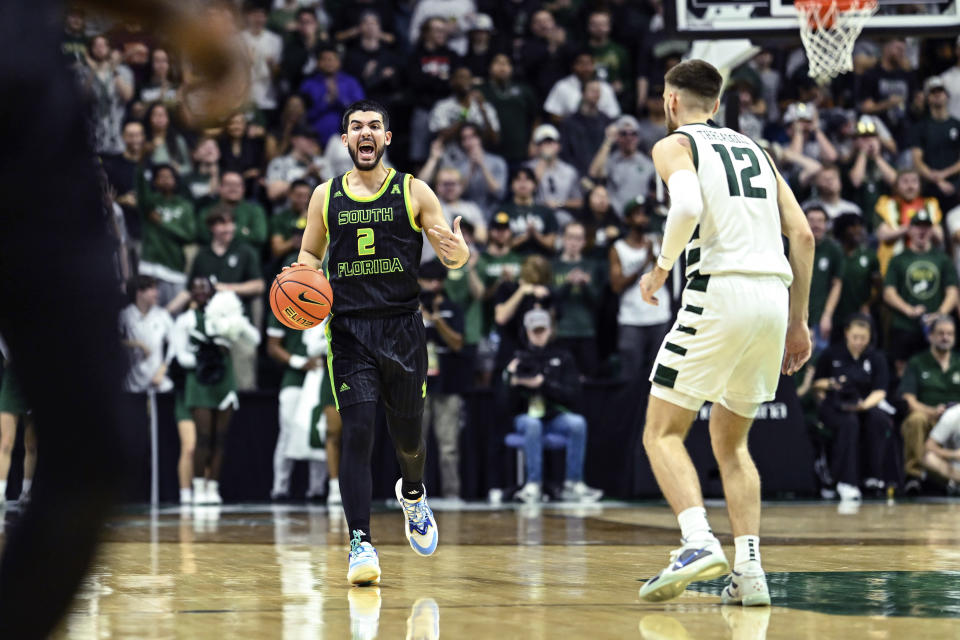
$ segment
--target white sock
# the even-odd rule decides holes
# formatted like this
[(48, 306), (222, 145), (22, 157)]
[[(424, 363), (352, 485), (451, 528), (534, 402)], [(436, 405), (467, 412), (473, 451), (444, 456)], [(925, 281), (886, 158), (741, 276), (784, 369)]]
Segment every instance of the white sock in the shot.
[(677, 517), (681, 530), (681, 534), (684, 541), (699, 540), (708, 540), (714, 538), (706, 516), (706, 512), (704, 507), (691, 507), (679, 513)]
[(32, 485), (32, 479), (28, 479), (24, 478), (22, 482), (22, 493), (27, 494), (30, 492)]
[(207, 490), (210, 492), (218, 492), (219, 484), (217, 480), (211, 480), (207, 480)]
[(749, 569), (752, 568), (759, 569), (761, 557), (759, 547), (759, 537), (751, 535), (743, 535), (735, 538), (735, 560), (734, 567), (739, 573), (745, 568)]
[(5, 498), (7, 487), (7, 480), (3, 480), (1, 481), (0, 482), (0, 501), (4, 500)]
[(180, 503), (188, 503), (192, 502), (192, 490), (189, 488), (180, 488)]
[(195, 477), (192, 482), (193, 486), (193, 492), (195, 496), (200, 497), (204, 493), (205, 489), (205, 482), (204, 478), (200, 477)]

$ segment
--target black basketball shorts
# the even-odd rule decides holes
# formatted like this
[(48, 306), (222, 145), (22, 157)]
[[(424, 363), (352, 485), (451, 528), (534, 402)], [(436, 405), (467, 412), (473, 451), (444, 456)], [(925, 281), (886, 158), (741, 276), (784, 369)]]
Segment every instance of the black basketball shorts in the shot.
[(387, 411), (398, 417), (414, 417), (422, 414), (425, 402), (427, 359), (425, 332), (422, 315), (418, 312), (384, 317), (332, 316), (327, 326), (329, 374), (337, 408), (364, 402), (377, 402), (382, 396)]

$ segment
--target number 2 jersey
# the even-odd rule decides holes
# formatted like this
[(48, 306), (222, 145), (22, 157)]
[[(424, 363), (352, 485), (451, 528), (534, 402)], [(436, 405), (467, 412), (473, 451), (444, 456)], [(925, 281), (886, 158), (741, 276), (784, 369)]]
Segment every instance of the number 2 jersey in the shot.
[(733, 130), (710, 122), (684, 125), (675, 130), (689, 139), (700, 185), (704, 208), (699, 225), (686, 249), (686, 275), (692, 288), (714, 274), (730, 273), (776, 275), (789, 287), (793, 277), (792, 270), (784, 252), (778, 198), (778, 184), (775, 171), (768, 157), (752, 139)]
[(329, 238), (327, 275), (333, 290), (333, 315), (381, 317), (415, 312), (419, 307), (419, 293), (418, 274), (423, 242), (422, 229), (417, 224), (410, 208), (410, 183), (413, 176), (390, 169), (386, 179), (378, 192), (372, 196), (361, 197), (351, 193), (346, 184), (346, 174), (333, 178), (325, 189), (325, 223)]

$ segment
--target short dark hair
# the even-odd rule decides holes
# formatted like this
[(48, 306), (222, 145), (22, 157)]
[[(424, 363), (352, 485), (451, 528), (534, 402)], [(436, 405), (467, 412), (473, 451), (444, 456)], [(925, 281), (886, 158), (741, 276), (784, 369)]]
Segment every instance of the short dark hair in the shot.
[(854, 326), (861, 326), (868, 329), (872, 337), (873, 329), (873, 324), (871, 318), (867, 314), (856, 312), (849, 315), (846, 319), (844, 330), (846, 330)]
[(534, 170), (530, 168), (525, 166), (521, 166), (514, 170), (510, 177), (510, 183), (517, 179), (521, 174), (525, 175), (532, 181), (536, 184), (537, 180)]
[(703, 106), (712, 106), (719, 96), (721, 91), (723, 80), (718, 70), (708, 62), (697, 59), (682, 62), (674, 66), (665, 76), (665, 82), (679, 89), (687, 91), (692, 94), (702, 102)]
[(289, 189), (291, 192), (295, 189), (299, 187), (305, 187), (309, 189), (313, 187), (306, 181), (302, 179), (298, 179), (291, 182)]
[(164, 163), (160, 164), (154, 165), (152, 169), (153, 173), (153, 179), (151, 182), (155, 184), (156, 179), (161, 171), (170, 171), (174, 179), (175, 184), (179, 185), (179, 175), (175, 167), (170, 164)]
[(157, 287), (157, 280), (151, 276), (140, 274), (130, 278), (127, 282), (126, 289), (129, 299), (134, 303), (137, 292), (152, 288)]
[(308, 7), (302, 7), (296, 11), (295, 17), (298, 19), (304, 14), (309, 14), (316, 22), (317, 18), (315, 10)]
[(375, 100), (367, 99), (352, 102), (345, 110), (341, 122), (341, 133), (346, 133), (350, 117), (354, 112), (371, 111), (379, 113), (383, 120), (383, 125), (385, 130), (389, 130), (390, 126), (389, 119), (389, 114), (385, 106)]
[(209, 229), (215, 224), (234, 220), (234, 214), (231, 207), (222, 204), (220, 205), (215, 205), (207, 214), (204, 221)]

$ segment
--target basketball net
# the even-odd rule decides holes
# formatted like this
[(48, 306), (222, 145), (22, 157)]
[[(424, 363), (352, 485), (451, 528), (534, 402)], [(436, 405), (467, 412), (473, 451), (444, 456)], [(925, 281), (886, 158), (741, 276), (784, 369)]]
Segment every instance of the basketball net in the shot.
[(821, 85), (826, 85), (835, 77), (843, 73), (853, 70), (853, 47), (866, 22), (878, 9), (877, 0), (799, 0), (794, 4), (799, 14), (801, 38), (806, 51), (809, 65), (809, 76)]

